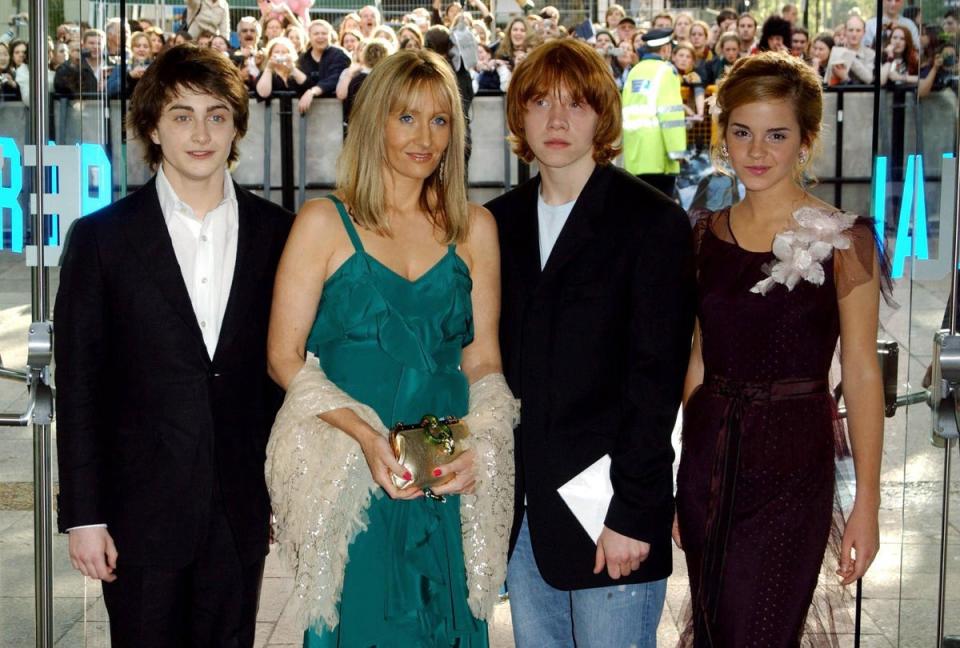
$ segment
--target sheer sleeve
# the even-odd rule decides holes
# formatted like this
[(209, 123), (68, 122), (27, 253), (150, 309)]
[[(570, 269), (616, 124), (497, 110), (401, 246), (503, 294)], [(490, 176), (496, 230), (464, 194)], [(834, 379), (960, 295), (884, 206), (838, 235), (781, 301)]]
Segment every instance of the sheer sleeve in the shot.
[(709, 227), (714, 212), (704, 208), (700, 207), (691, 209), (688, 213), (688, 217), (690, 220), (693, 231), (693, 241), (695, 254), (699, 254), (703, 237)]
[(892, 282), (889, 261), (883, 252), (875, 233), (872, 222), (868, 219), (859, 217), (846, 233), (852, 242), (848, 248), (836, 250), (834, 266), (838, 298), (842, 299), (857, 287), (872, 280), (874, 275), (878, 275), (881, 294), (888, 305), (895, 306), (892, 295)]

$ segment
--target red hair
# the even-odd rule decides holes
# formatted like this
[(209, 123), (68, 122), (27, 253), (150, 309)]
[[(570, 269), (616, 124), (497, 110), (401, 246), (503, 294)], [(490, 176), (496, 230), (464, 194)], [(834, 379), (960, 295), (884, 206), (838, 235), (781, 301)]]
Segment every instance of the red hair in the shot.
[(507, 119), (514, 151), (524, 161), (531, 162), (535, 156), (526, 139), (523, 125), (528, 103), (551, 94), (558, 94), (563, 87), (575, 101), (588, 103), (597, 114), (598, 120), (593, 140), (593, 158), (597, 164), (607, 164), (620, 153), (621, 117), (621, 95), (617, 88), (609, 66), (593, 48), (581, 41), (570, 39), (557, 39), (536, 47), (516, 69), (511, 79), (507, 95)]
[(909, 29), (902, 25), (896, 25), (891, 29), (890, 33), (891, 37), (894, 31), (900, 31), (903, 35), (905, 41), (905, 45), (903, 53), (903, 59), (907, 66), (907, 74), (918, 74), (919, 66), (919, 58), (916, 45), (913, 41), (912, 35)]

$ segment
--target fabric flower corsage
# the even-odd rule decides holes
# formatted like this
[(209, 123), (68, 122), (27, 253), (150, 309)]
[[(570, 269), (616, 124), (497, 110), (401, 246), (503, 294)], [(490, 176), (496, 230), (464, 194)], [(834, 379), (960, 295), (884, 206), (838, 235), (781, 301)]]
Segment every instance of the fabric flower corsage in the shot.
[(848, 249), (852, 242), (846, 233), (856, 220), (856, 214), (845, 212), (828, 212), (810, 207), (803, 207), (792, 213), (798, 227), (778, 233), (774, 239), (772, 251), (777, 261), (762, 268), (770, 276), (758, 282), (751, 288), (751, 292), (764, 295), (778, 282), (791, 291), (801, 279), (816, 285), (822, 285), (825, 279), (823, 264), (831, 255), (834, 249)]

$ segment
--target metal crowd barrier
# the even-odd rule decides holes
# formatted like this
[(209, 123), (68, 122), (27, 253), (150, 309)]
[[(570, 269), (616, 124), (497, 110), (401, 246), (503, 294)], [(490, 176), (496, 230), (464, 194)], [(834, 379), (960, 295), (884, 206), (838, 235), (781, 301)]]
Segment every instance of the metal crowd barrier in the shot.
[[(335, 163), (343, 144), (344, 133), (341, 101), (334, 99), (316, 99), (307, 114), (300, 115), (293, 100), (278, 95), (269, 101), (251, 99), (248, 131), (241, 142), (239, 161), (231, 171), (235, 180), (245, 187), (261, 190), (269, 198), (278, 188), (302, 202), (307, 191), (332, 188), (335, 183)], [(112, 163), (114, 192), (121, 186), (121, 172), (125, 167), (127, 187), (134, 188), (143, 185), (153, 174), (143, 162), (143, 146), (128, 130), (124, 150), (121, 143), (120, 101), (104, 102), (101, 96), (93, 95), (82, 99), (55, 97), (50, 139), (59, 144), (90, 142), (103, 145)], [(508, 146), (503, 94), (479, 94), (473, 101), (471, 125), (472, 149), (468, 173), (470, 186), (474, 188), (509, 188), (517, 184), (518, 162)], [(28, 113), (21, 103), (0, 103), (0, 135), (13, 137), (21, 149), (27, 138), (24, 126)], [(281, 136), (285, 121), (291, 126), (289, 142)], [(283, 169), (285, 161), (293, 172), (284, 178)], [(283, 109), (282, 104), (288, 100), (292, 103), (290, 110)]]
[[(302, 202), (308, 191), (332, 188), (335, 182), (335, 163), (343, 142), (342, 106), (337, 99), (317, 99), (305, 116), (292, 107), (292, 142), (282, 145), (280, 101), (263, 102), (251, 99), (249, 129), (240, 147), (240, 159), (232, 174), (241, 185), (263, 191), (267, 196), (289, 184), (298, 202)], [(818, 193), (828, 200), (851, 209), (860, 209), (870, 204), (870, 184), (873, 179), (872, 118), (873, 86), (836, 86), (825, 91), (821, 154), (815, 158), (812, 170), (820, 185)], [(879, 150), (891, 158), (892, 181), (898, 181), (897, 173), (909, 153), (921, 153), (928, 163), (927, 178), (937, 180), (937, 160), (952, 151), (956, 127), (956, 96), (947, 90), (933, 93), (918, 103), (896, 92), (881, 92), (881, 123)], [(123, 187), (121, 169), (126, 169), (126, 185), (140, 187), (152, 174), (142, 161), (142, 144), (128, 134), (124, 158), (121, 142), (120, 103), (94, 95), (83, 100), (56, 98), (51, 121), (53, 140), (62, 144), (89, 142), (103, 144), (113, 164), (113, 187)], [(480, 94), (474, 99), (471, 118), (472, 150), (468, 173), (471, 188), (510, 188), (524, 176), (523, 167), (509, 149), (503, 94)], [(28, 142), (28, 113), (21, 103), (0, 103), (0, 135), (12, 137), (19, 148)], [(293, 175), (283, 180), (282, 161), (292, 162)], [(938, 198), (930, 194), (928, 204), (933, 205)]]

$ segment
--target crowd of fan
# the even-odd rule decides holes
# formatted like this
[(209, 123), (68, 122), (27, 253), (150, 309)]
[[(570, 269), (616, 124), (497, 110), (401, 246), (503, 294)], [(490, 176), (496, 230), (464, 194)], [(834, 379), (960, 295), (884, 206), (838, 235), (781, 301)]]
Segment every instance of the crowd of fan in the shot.
[[(217, 49), (234, 61), (253, 94), (265, 99), (283, 90), (295, 93), (300, 111), (308, 111), (315, 98), (335, 96), (345, 102), (345, 116), (361, 83), (372, 67), (398, 49), (427, 47), (447, 57), (457, 74), (466, 108), (477, 91), (506, 91), (514, 67), (538, 44), (556, 38), (579, 38), (590, 41), (607, 62), (620, 87), (643, 52), (642, 36), (651, 29), (673, 29), (673, 63), (682, 81), (688, 119), (694, 122), (704, 120), (706, 97), (738, 58), (769, 50), (782, 50), (804, 59), (820, 74), (826, 86), (873, 83), (877, 46), (881, 51), (880, 83), (885, 87), (916, 86), (920, 97), (947, 89), (957, 92), (958, 68), (957, 52), (958, 18), (955, 9), (925, 24), (918, 7), (903, 7), (903, 0), (883, 0), (883, 16), (866, 19), (855, 9), (836, 28), (812, 35), (799, 23), (797, 6), (785, 4), (780, 13), (762, 18), (728, 8), (720, 10), (709, 24), (688, 11), (660, 13), (651, 17), (630, 17), (622, 6), (613, 3), (598, 23), (566, 24), (556, 6), (535, 7), (532, 0), (518, 0), (518, 14), (499, 27), (483, 0), (469, 0), (469, 9), (455, 1), (443, 7), (441, 0), (407, 13), (394, 22), (385, 22), (376, 6), (366, 6), (341, 18), (336, 26), (325, 19), (309, 19), (310, 0), (258, 0), (260, 15), (243, 17), (231, 26), (228, 0), (187, 0), (186, 12), (174, 32), (166, 32), (146, 18), (123, 25), (118, 18), (109, 19), (102, 30), (75, 23), (61, 24), (48, 44), (48, 73), (50, 86), (57, 96), (77, 97), (88, 93), (115, 98), (131, 92), (151, 61), (162, 49), (186, 42)], [(23, 14), (11, 17), (11, 29), (0, 37), (0, 100), (29, 102), (28, 43), (13, 36), (26, 21)]]

